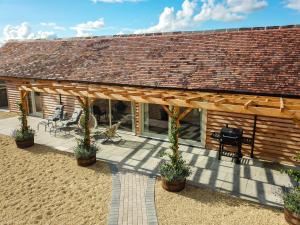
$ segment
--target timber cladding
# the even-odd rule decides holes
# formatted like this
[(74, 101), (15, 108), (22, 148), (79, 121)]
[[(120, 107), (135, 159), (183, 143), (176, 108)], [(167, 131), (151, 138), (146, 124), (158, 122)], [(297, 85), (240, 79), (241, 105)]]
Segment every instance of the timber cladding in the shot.
[[(46, 93), (42, 93), (42, 101), (43, 113), (43, 117), (46, 118), (52, 115), (56, 106), (60, 104), (59, 100), (60, 102), (59, 95), (50, 94)], [(6, 85), (7, 89), (7, 93), (9, 105), (9, 108), (11, 112), (18, 112), (18, 108), (16, 103), (20, 101), (20, 91), (19, 91), (17, 86), (10, 82), (7, 82)], [(80, 106), (75, 96), (66, 96), (62, 95), (61, 98), (62, 102), (65, 107), (64, 109), (67, 114), (69, 118), (72, 114), (75, 107), (80, 107)]]
[[(297, 164), (294, 158), (300, 150), (300, 128), (295, 125), (292, 120), (288, 119), (275, 118), (269, 117), (257, 116), (254, 147), (254, 157), (260, 159), (269, 160), (275, 162), (293, 164)], [(254, 117), (253, 115), (246, 115), (213, 111), (208, 111), (207, 113), (206, 148), (216, 150), (219, 148), (219, 142), (211, 138), (211, 132), (219, 132), (221, 128), (227, 124), (231, 127), (239, 127), (244, 129), (244, 136), (251, 138), (253, 133)], [(242, 153), (250, 157), (251, 145), (243, 145)], [(232, 147), (227, 147), (227, 150), (232, 151)]]

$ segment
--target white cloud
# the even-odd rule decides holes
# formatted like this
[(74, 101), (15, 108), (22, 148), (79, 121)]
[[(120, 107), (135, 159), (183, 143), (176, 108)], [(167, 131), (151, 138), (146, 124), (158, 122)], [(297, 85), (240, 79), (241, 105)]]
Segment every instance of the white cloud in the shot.
[(227, 0), (228, 9), (232, 12), (235, 13), (251, 13), (251, 12), (265, 8), (268, 4), (266, 0)]
[(17, 40), (36, 39), (54, 39), (56, 38), (56, 34), (54, 32), (50, 31), (39, 31), (35, 33), (31, 31), (31, 27), (28, 23), (24, 22), (19, 25), (14, 26), (12, 25), (6, 25), (3, 30), (3, 33), (4, 37), (2, 43), (4, 43), (9, 40), (13, 39)]
[(195, 15), (194, 20), (200, 22), (211, 20), (229, 22), (242, 20), (246, 18), (247, 14), (264, 8), (267, 6), (267, 2), (264, 0), (227, 0), (221, 3), (214, 0), (202, 0), (202, 6), (199, 14)]
[(51, 28), (55, 30), (64, 30), (66, 29), (62, 26), (60, 26), (53, 22), (47, 22), (49, 23), (45, 22), (40, 23), (41, 27), (42, 26)]
[(300, 11), (300, 0), (287, 0), (286, 3), (286, 7), (292, 9), (299, 11)]
[(99, 2), (108, 3), (117, 3), (132, 2), (139, 2), (143, 0), (90, 0), (95, 3)]
[(32, 37), (31, 27), (30, 27), (28, 23), (24, 22), (19, 25), (16, 26), (8, 25), (5, 26), (3, 32), (4, 38), (5, 40), (14, 39), (28, 39)]
[(175, 11), (173, 7), (165, 7), (159, 18), (159, 20), (158, 24), (153, 26), (146, 29), (144, 29), (136, 30), (135, 33), (140, 33), (157, 32), (172, 31), (185, 28), (191, 26), (192, 19), (194, 12), (196, 8), (196, 2), (195, 0), (193, 1), (185, 0), (182, 4), (182, 9), (180, 10), (175, 13)]
[(92, 36), (91, 31), (94, 31), (99, 29), (103, 27), (104, 27), (104, 20), (105, 19), (101, 18), (95, 21), (89, 21), (85, 23), (77, 24), (76, 26), (69, 28), (76, 31), (77, 38), (78, 37)]
[[(184, 0), (182, 4), (182, 9), (176, 12), (173, 7), (165, 7), (163, 11), (159, 17), (159, 22), (155, 25), (145, 29), (140, 29), (135, 31), (135, 33), (140, 33), (159, 32), (180, 30), (190, 28), (196, 25), (199, 25), (199, 23), (211, 20), (218, 21), (228, 22), (239, 21), (245, 19), (249, 13), (265, 8), (267, 5), (267, 0), (225, 0), (221, 1), (211, 0), (200, 0), (201, 4), (199, 5), (199, 0)], [(200, 8), (200, 11), (196, 12), (196, 8)]]

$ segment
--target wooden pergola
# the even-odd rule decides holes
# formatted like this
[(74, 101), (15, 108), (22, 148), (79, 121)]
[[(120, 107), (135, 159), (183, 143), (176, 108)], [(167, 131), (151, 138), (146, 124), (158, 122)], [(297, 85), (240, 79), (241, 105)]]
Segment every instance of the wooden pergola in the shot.
[(162, 105), (165, 110), (170, 114), (169, 107), (164, 106), (184, 107), (188, 108), (179, 116), (180, 120), (194, 108), (210, 110), (237, 113), (291, 119), (300, 127), (300, 99), (253, 95), (239, 94), (232, 94), (212, 92), (188, 91), (168, 89), (116, 86), (103, 85), (80, 83), (64, 81), (60, 82), (47, 80), (31, 80), (12, 78), (2, 78), (7, 80), (12, 81), (17, 85), (21, 93), (21, 99), (25, 99), (27, 91), (30, 91), (53, 94), (59, 94), (69, 96), (75, 96), (81, 104), (88, 100), (91, 102), (96, 99), (107, 99), (128, 101), (132, 101), (138, 103), (149, 103)]

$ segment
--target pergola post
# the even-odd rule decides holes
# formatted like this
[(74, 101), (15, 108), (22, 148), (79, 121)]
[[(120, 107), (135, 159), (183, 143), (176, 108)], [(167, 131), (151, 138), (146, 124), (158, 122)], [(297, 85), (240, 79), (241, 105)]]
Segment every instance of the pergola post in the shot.
[(87, 148), (88, 149), (89, 149), (91, 144), (90, 131), (89, 125), (90, 111), (90, 106), (89, 99), (88, 97), (84, 97), (83, 100), (81, 97), (77, 96), (77, 99), (81, 106), (84, 112), (84, 143)]
[(28, 110), (26, 98), (27, 96), (27, 92), (22, 90), (21, 92), (20, 90), (20, 101), (21, 99), (20, 106), (19, 106), (22, 116), (22, 122), (21, 120), (22, 124), (22, 131), (23, 133), (28, 130), (28, 126), (27, 117)]
[(162, 105), (163, 108), (171, 118), (171, 130), (170, 141), (172, 144), (171, 149), (172, 147), (173, 152), (177, 160), (179, 157), (179, 140), (180, 124), (180, 120), (181, 120), (186, 116), (193, 110), (192, 108), (188, 108), (180, 114), (180, 107), (176, 106), (172, 106), (172, 107), (171, 111), (167, 106)]

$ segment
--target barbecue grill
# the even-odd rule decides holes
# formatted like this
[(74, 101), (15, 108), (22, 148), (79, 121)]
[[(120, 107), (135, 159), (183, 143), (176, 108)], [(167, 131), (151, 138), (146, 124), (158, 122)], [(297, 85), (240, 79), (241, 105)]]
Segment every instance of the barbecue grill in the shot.
[(235, 162), (235, 163), (239, 164), (243, 155), (242, 154), (242, 145), (243, 143), (248, 144), (252, 143), (252, 139), (243, 137), (243, 129), (239, 128), (232, 128), (228, 127), (228, 124), (226, 124), (226, 127), (222, 128), (220, 132), (219, 133), (215, 132), (212, 133), (212, 138), (217, 139), (219, 142), (219, 146), (218, 159), (220, 160), (222, 155), (223, 155), (225, 145), (235, 146), (237, 147), (237, 151), (233, 157)]

